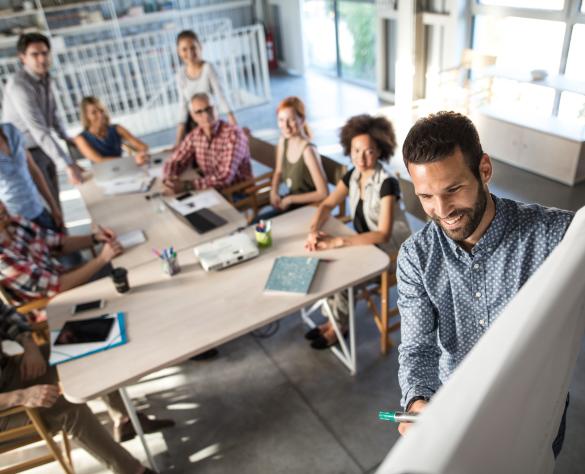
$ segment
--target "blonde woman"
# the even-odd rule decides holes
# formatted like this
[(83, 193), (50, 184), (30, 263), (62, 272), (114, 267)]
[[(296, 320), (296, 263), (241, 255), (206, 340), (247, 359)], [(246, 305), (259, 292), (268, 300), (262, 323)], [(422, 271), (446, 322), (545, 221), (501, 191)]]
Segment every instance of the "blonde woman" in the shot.
[(122, 145), (126, 144), (136, 153), (134, 156), (137, 163), (142, 164), (148, 162), (148, 145), (137, 138), (129, 131), (121, 125), (111, 124), (108, 112), (102, 102), (97, 97), (89, 96), (82, 99), (81, 104), (81, 120), (84, 130), (73, 141), (83, 156), (93, 162), (98, 163), (112, 159), (121, 157), (123, 153)]

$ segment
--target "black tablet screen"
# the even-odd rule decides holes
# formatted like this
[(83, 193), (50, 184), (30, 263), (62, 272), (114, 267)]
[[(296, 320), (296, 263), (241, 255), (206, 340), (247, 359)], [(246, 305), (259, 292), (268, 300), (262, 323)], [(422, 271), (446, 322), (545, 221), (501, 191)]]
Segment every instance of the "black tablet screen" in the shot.
[(100, 317), (81, 320), (69, 321), (65, 323), (58, 336), (54, 344), (59, 345), (98, 342), (102, 342), (106, 340), (115, 321), (114, 318), (105, 318)]

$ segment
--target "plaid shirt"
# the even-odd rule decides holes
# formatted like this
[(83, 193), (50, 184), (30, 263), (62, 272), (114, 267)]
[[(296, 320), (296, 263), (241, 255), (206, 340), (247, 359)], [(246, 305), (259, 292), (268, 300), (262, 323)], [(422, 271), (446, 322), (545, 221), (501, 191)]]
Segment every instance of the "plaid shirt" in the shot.
[(194, 189), (216, 188), (221, 189), (233, 184), (252, 178), (251, 161), (247, 137), (240, 128), (219, 120), (213, 127), (211, 141), (207, 138), (202, 129), (198, 127), (186, 136), (178, 148), (164, 166), (164, 178), (180, 176), (192, 162), (196, 163), (203, 176), (193, 180)]
[(7, 340), (17, 340), (19, 336), (30, 331), (30, 327), (26, 321), (25, 317), (16, 312), (14, 308), (0, 301), (0, 389), (2, 384), (2, 369), (5, 364), (6, 355), (2, 351), (2, 341)]
[(0, 284), (9, 291), (16, 301), (25, 302), (38, 298), (55, 296), (59, 291), (59, 278), (63, 268), (59, 261), (53, 257), (53, 251), (61, 249), (63, 238), (63, 234), (44, 229), (20, 216), (11, 216), (12, 223), (8, 229), (12, 236), (12, 241), (8, 244), (0, 242)]

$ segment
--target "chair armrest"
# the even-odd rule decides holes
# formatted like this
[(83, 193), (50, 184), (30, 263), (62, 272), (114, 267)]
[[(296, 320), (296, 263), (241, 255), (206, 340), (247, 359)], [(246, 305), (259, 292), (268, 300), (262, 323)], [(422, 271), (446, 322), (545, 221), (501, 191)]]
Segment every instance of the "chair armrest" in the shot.
[(31, 302), (21, 305), (16, 308), (16, 311), (21, 314), (26, 314), (34, 310), (43, 309), (47, 306), (49, 302), (49, 298), (41, 298)]
[(243, 191), (249, 194), (251, 194), (262, 188), (268, 184), (256, 184), (264, 180), (271, 181), (273, 172), (267, 172), (267, 173), (243, 182), (235, 184), (221, 190), (222, 194), (229, 196), (237, 192)]
[(23, 406), (17, 406), (15, 407), (14, 407), (3, 410), (0, 411), (0, 418), (10, 416), (17, 414), (22, 413), (26, 411), (26, 408)]

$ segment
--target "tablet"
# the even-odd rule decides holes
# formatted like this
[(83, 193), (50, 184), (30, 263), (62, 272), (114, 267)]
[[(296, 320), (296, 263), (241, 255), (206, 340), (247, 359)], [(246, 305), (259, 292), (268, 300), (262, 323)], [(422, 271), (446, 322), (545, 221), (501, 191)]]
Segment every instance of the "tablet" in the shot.
[(115, 320), (114, 318), (105, 318), (102, 316), (99, 317), (81, 320), (67, 321), (59, 333), (53, 345), (60, 345), (86, 343), (101, 342), (107, 340)]

